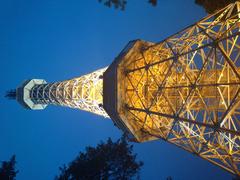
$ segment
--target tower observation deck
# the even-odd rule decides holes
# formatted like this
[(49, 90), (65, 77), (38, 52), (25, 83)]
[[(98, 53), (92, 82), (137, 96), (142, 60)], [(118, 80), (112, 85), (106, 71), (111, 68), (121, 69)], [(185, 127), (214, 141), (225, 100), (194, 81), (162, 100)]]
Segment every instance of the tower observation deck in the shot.
[(141, 142), (158, 139), (162, 139), (202, 158), (240, 177), (240, 37), (240, 3), (236, 2), (208, 16), (179, 32), (158, 43), (135, 40), (130, 42), (115, 59), (110, 66), (80, 77), (55, 83), (48, 83), (44, 80), (34, 79), (26, 81), (14, 92), (10, 92), (11, 96), (15, 95), (18, 102), (28, 109), (43, 109), (49, 104), (61, 105), (88, 111), (112, 119), (115, 125), (127, 134), (132, 141)]

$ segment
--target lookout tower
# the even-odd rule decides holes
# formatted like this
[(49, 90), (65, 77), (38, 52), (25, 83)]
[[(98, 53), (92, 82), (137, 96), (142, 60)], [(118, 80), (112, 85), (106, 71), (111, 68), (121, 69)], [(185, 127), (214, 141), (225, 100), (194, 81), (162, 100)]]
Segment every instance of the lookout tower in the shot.
[(49, 104), (60, 105), (85, 110), (106, 117), (110, 117), (116, 126), (129, 135), (130, 139), (137, 142), (142, 142), (157, 139), (162, 139), (198, 156), (236, 175), (240, 175), (240, 37), (240, 3), (236, 2), (206, 17), (192, 25), (158, 43), (136, 40), (130, 42), (115, 59), (110, 66), (80, 77), (55, 83), (48, 83), (44, 80), (33, 79), (26, 81), (15, 91), (11, 91), (8, 96), (15, 97), (20, 104), (29, 109), (43, 109)]

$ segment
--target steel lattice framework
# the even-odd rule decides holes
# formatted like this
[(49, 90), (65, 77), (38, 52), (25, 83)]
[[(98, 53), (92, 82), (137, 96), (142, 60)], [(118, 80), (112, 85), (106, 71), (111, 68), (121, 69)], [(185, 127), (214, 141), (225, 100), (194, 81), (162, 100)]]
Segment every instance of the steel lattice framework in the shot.
[(32, 87), (30, 93), (30, 97), (32, 101), (36, 104), (45, 104), (43, 105), (51, 104), (71, 107), (72, 108), (76, 108), (97, 114), (105, 117), (109, 117), (108, 116), (103, 108), (103, 103), (102, 88), (103, 80), (102, 78), (103, 72), (107, 69), (105, 68), (98, 70), (86, 75), (76, 78), (59, 82), (42, 84), (38, 84)]
[(228, 6), (214, 14), (210, 15), (191, 26), (181, 31), (159, 43), (143, 47), (120, 63), (119, 66), (118, 78), (122, 91), (118, 91), (118, 111), (122, 119), (128, 122), (128, 126), (138, 139), (138, 141), (147, 141), (139, 132), (147, 134), (153, 138), (161, 138), (205, 159), (225, 169), (232, 173), (240, 175), (240, 61), (240, 41), (239, 37), (240, 33), (240, 2)]
[(43, 80), (35, 79), (26, 81), (15, 91), (10, 92), (9, 97), (16, 96), (18, 102), (28, 109), (44, 109), (46, 105), (51, 104), (66, 106), (91, 112), (106, 117), (110, 117), (118, 127), (127, 133), (132, 140), (142, 142), (160, 138), (211, 162), (236, 175), (240, 176), (240, 37), (240, 2), (236, 2), (203, 19), (181, 31), (158, 43), (154, 43), (138, 40), (130, 42), (108, 68), (104, 68), (80, 77), (56, 83), (47, 83)]

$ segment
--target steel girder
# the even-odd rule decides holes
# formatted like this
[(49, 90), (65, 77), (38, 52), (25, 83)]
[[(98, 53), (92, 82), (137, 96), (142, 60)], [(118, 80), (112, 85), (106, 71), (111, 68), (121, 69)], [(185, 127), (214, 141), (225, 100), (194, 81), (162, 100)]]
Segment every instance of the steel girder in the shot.
[(240, 41), (239, 37), (240, 33), (240, 3), (236, 2), (211, 15), (208, 16), (196, 23), (160, 42), (153, 45), (146, 46), (138, 50), (139, 52), (129, 56), (119, 64), (118, 73), (118, 81), (121, 91), (118, 92), (118, 111), (119, 115), (128, 125), (130, 130), (135, 136), (139, 142), (145, 141), (146, 134), (154, 138), (161, 138), (211, 162), (234, 174), (240, 175)]

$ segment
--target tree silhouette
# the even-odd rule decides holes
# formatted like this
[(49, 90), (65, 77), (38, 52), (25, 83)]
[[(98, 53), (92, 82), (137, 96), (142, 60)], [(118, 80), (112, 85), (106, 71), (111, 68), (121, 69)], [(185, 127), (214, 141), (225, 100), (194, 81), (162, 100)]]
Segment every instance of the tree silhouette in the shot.
[(143, 164), (141, 161), (137, 162), (136, 159), (136, 154), (133, 154), (133, 146), (128, 144), (125, 138), (122, 138), (114, 142), (109, 138), (106, 143), (102, 142), (95, 147), (86, 147), (86, 152), (80, 152), (79, 154), (68, 166), (64, 165), (58, 169), (60, 169), (60, 175), (54, 179), (62, 180), (79, 179), (77, 180), (90, 179), (130, 179), (139, 175), (140, 168)]
[[(104, 4), (104, 5), (108, 7), (112, 7), (112, 6), (116, 9), (125, 10), (126, 4), (127, 4), (127, 0), (98, 0), (99, 2)], [(152, 6), (156, 6), (157, 4), (157, 0), (148, 0), (148, 1)]]
[[(239, 0), (195, 0), (195, 3), (201, 6), (205, 9), (207, 13), (212, 13), (217, 10), (222, 8), (231, 3), (238, 1)], [(125, 10), (126, 6), (128, 1), (126, 0), (98, 0), (99, 2), (104, 4), (105, 6), (110, 7), (114, 7), (116, 9)], [(152, 6), (156, 6), (158, 1), (159, 0), (148, 0), (148, 4), (149, 2)]]
[(15, 170), (16, 158), (14, 154), (9, 161), (4, 161), (2, 162), (2, 166), (0, 168), (0, 179), (3, 180), (15, 180), (16, 174), (19, 172)]
[(169, 176), (165, 179), (168, 180), (172, 180), (174, 179), (170, 176)]
[(211, 13), (215, 12), (215, 11), (220, 9), (231, 3), (238, 1), (239, 0), (195, 0), (195, 3), (201, 6), (205, 9), (206, 12), (211, 14)]
[(240, 180), (240, 177), (238, 176), (236, 176), (231, 179), (233, 180)]

